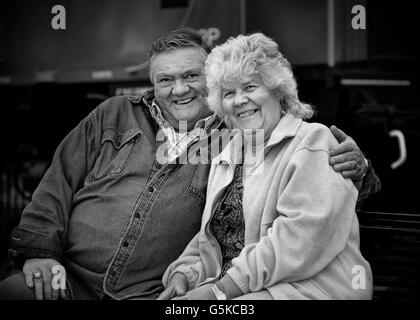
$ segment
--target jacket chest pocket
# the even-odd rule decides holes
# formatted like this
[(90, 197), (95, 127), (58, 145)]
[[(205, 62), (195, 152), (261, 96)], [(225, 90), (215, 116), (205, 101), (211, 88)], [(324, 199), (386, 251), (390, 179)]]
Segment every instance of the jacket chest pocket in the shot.
[(132, 155), (132, 151), (141, 133), (139, 129), (133, 130), (129, 130), (122, 134), (113, 129), (109, 129), (104, 132), (101, 143), (101, 152), (96, 160), (93, 168), (86, 178), (86, 182), (87, 184), (106, 178), (118, 176), (124, 173), (130, 161)]
[(191, 165), (190, 171), (188, 169), (190, 175), (189, 180), (190, 181), (186, 190), (188, 195), (193, 198), (200, 202), (204, 202), (206, 198), (206, 193), (208, 180), (208, 176), (210, 168), (210, 166), (206, 164), (198, 164), (196, 165)]

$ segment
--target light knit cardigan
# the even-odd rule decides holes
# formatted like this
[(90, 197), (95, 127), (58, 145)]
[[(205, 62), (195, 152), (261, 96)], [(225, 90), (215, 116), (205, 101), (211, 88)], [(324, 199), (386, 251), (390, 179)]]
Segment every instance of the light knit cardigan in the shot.
[[(359, 227), (355, 209), (358, 192), (350, 179), (345, 179), (329, 165), (329, 150), (338, 144), (328, 128), (318, 123), (308, 123), (287, 113), (278, 123), (264, 149), (264, 155), (250, 170), (244, 181), (243, 210), (245, 222), (245, 246), (238, 257), (232, 260), (233, 266), (227, 272), (244, 294), (267, 289), (275, 299), (370, 299), (372, 295), (372, 274), (369, 264), (362, 256), (359, 249)], [(163, 276), (164, 287), (175, 272), (182, 272), (187, 278), (191, 289), (203, 284), (216, 281), (221, 271), (221, 250), (208, 228), (218, 197), (233, 178), (235, 159), (241, 152), (231, 152), (238, 144), (233, 140), (243, 138), (237, 135), (213, 161), (209, 177), (206, 202), (200, 231), (192, 240), (179, 258), (170, 265)]]

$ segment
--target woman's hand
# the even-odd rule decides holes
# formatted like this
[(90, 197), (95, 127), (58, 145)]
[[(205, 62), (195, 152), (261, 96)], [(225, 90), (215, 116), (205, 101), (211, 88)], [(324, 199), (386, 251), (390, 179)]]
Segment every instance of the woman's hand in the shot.
[[(214, 284), (207, 284), (187, 292), (184, 296), (174, 298), (174, 300), (216, 300), (216, 297), (211, 287)], [(227, 299), (232, 299), (242, 295), (242, 292), (230, 276), (226, 274), (223, 278), (216, 282), (217, 287), (226, 295)]]
[(185, 295), (173, 298), (173, 300), (216, 300), (216, 298), (211, 288), (212, 284), (207, 284), (202, 286), (201, 286), (192, 290), (187, 292)]
[(52, 281), (54, 276), (52, 272), (52, 267), (59, 265), (64, 269), (59, 262), (53, 259), (29, 259), (25, 261), (22, 272), (24, 273), (26, 285), (30, 288), (34, 288), (35, 292), (35, 296), (37, 300), (57, 300), (60, 295), (64, 300), (66, 297), (65, 289), (61, 289), (53, 288)]
[(173, 297), (182, 296), (187, 292), (188, 286), (188, 281), (185, 275), (179, 272), (174, 274), (165, 290), (161, 293), (157, 299), (158, 300), (167, 300), (173, 298)]

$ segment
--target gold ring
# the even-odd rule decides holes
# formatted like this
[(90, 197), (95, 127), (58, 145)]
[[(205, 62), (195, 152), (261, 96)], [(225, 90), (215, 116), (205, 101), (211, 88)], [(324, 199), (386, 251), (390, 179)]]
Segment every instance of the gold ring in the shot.
[(41, 278), (41, 273), (40, 272), (36, 272), (35, 274), (34, 272), (34, 277), (38, 279), (39, 278)]

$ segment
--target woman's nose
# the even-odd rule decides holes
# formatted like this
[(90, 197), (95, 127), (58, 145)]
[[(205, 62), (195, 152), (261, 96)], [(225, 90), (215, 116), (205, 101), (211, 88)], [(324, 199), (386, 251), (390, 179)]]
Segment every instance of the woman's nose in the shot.
[(248, 96), (247, 98), (246, 94), (239, 92), (238, 91), (235, 95), (234, 100), (234, 105), (235, 107), (239, 107), (248, 102)]
[(187, 84), (181, 79), (176, 79), (173, 85), (172, 90), (172, 94), (174, 95), (181, 96), (188, 92), (189, 90), (189, 88)]

